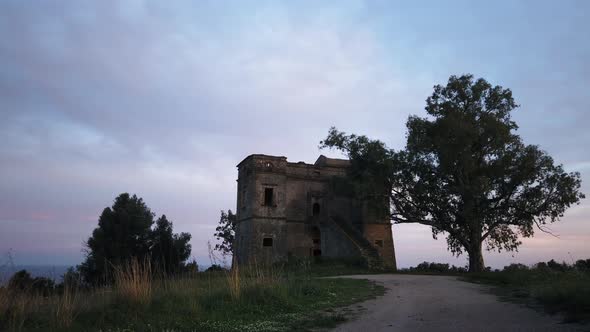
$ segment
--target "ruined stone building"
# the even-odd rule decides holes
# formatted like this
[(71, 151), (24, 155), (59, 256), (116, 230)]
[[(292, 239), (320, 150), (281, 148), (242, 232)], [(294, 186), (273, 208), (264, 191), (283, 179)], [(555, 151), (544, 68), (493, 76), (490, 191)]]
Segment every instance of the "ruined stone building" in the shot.
[(255, 154), (247, 157), (238, 164), (237, 197), (237, 219), (236, 234), (234, 246), (236, 259), (241, 265), (256, 262), (275, 262), (284, 261), (291, 257), (302, 257), (317, 256), (337, 258), (364, 257), (371, 267), (377, 265), (395, 268), (395, 259), (391, 225), (388, 217), (378, 217), (368, 208), (369, 202), (360, 199), (338, 189), (338, 179), (343, 179), (349, 166), (349, 160), (333, 159), (321, 155), (314, 164), (288, 162), (286, 157)]

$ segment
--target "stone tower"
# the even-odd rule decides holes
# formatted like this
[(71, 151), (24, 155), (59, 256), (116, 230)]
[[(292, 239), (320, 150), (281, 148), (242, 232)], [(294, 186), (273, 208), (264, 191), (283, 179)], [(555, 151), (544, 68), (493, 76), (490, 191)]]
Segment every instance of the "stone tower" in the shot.
[(288, 162), (286, 157), (255, 154), (247, 157), (238, 164), (237, 197), (237, 217), (236, 236), (234, 245), (236, 258), (239, 264), (278, 262), (287, 260), (290, 256), (297, 257), (319, 256), (333, 258), (362, 257), (373, 267), (380, 266), (395, 268), (395, 259), (391, 225), (387, 218), (378, 217), (367, 208), (371, 203), (335, 189), (338, 187), (336, 180), (344, 177), (349, 166), (348, 160), (333, 159), (320, 156), (314, 164)]

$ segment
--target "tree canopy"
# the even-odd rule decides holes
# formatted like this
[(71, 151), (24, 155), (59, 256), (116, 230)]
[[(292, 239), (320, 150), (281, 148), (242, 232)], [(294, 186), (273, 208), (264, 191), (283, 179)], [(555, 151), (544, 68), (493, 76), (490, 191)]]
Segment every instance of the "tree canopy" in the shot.
[(233, 255), (233, 246), (235, 238), (236, 216), (230, 209), (226, 212), (222, 210), (221, 213), (219, 222), (214, 234), (215, 238), (220, 242), (215, 245), (214, 249), (220, 252), (224, 255)]
[(585, 196), (579, 191), (581, 183), (579, 172), (568, 173), (545, 152), (535, 145), (526, 145), (516, 133), (518, 127), (511, 117), (511, 112), (518, 107), (509, 89), (493, 86), (483, 79), (474, 80), (472, 74), (458, 77), (451, 76), (446, 86), (436, 85), (433, 94), (425, 100), (427, 117), (410, 116), (407, 122), (407, 142), (404, 150), (394, 151), (378, 140), (369, 139), (365, 136), (349, 135), (332, 128), (321, 146), (340, 149), (351, 158), (351, 178), (366, 185), (360, 187), (367, 194), (386, 197), (391, 203), (390, 216), (393, 223), (418, 223), (430, 226), (434, 237), (441, 233), (446, 234), (448, 247), (455, 255), (468, 252), (470, 271), (483, 271), (482, 243), (489, 249), (516, 251), (521, 243), (518, 236), (533, 237), (535, 227), (545, 231), (545, 225), (559, 220), (567, 209)]
[(168, 274), (179, 272), (182, 267), (184, 262), (189, 258), (191, 251), (191, 246), (189, 242), (192, 236), (188, 233), (173, 234), (173, 223), (169, 221), (164, 214), (155, 222), (155, 228), (152, 230), (150, 239), (151, 241), (150, 245), (151, 259), (158, 267)]
[(116, 198), (112, 207), (105, 208), (99, 218), (98, 226), (93, 232), (86, 244), (86, 259), (79, 267), (84, 281), (90, 284), (107, 283), (112, 281), (112, 268), (128, 263), (132, 259), (144, 260), (149, 259), (164, 272), (171, 273), (179, 270), (190, 255), (191, 247), (189, 243), (191, 237), (189, 233), (173, 234), (172, 224), (164, 215), (158, 219), (154, 226), (154, 215), (142, 198), (126, 193), (122, 193)]

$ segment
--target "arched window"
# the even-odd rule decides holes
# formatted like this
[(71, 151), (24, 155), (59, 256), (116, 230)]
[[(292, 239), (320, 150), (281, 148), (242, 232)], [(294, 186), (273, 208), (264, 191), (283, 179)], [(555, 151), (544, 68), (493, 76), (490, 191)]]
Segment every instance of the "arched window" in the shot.
[(315, 216), (319, 216), (320, 212), (320, 204), (318, 203), (314, 203), (312, 207), (312, 215)]

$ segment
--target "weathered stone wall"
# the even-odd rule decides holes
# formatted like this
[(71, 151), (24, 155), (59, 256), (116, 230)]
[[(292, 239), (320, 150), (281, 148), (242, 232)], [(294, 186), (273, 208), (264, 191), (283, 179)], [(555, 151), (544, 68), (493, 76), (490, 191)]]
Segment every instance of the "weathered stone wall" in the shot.
[(322, 256), (333, 258), (343, 258), (356, 257), (360, 256), (360, 251), (333, 223), (327, 223), (321, 228), (322, 232)]
[(364, 227), (363, 234), (379, 252), (385, 266), (396, 267), (393, 239), (392, 234), (391, 224), (378, 223), (380, 224), (363, 224)]
[[(238, 192), (238, 204), (237, 215), (238, 225), (236, 233), (236, 257), (239, 263), (269, 263), (286, 260), (288, 251), (288, 243), (286, 219), (286, 178), (285, 173), (287, 161), (285, 157), (261, 156), (254, 155), (249, 157), (239, 165)], [(265, 204), (265, 191), (268, 187), (272, 189), (272, 204)], [(272, 239), (271, 245), (265, 246), (265, 239)]]
[[(239, 263), (266, 262), (275, 262), (284, 260), (290, 256), (302, 257), (317, 255), (328, 257), (348, 257), (361, 255), (359, 249), (336, 226), (329, 222), (331, 217), (336, 217), (345, 222), (350, 224), (374, 244), (376, 240), (383, 241), (383, 247), (378, 249), (385, 260), (394, 260), (391, 228), (389, 224), (374, 224), (379, 218), (368, 214), (365, 204), (353, 197), (333, 192), (331, 180), (336, 176), (345, 177), (348, 161), (331, 159), (321, 156), (315, 164), (291, 163), (284, 157), (260, 155), (251, 155), (238, 165), (237, 202), (236, 257)], [(268, 194), (272, 188), (272, 204), (268, 204)]]
[(288, 221), (292, 221), (305, 222), (312, 214), (311, 207), (314, 202), (322, 203), (321, 200), (326, 188), (325, 182), (318, 180), (306, 180), (298, 178), (294, 178), (288, 177), (288, 190), (286, 194), (286, 204), (287, 206), (286, 217)]

